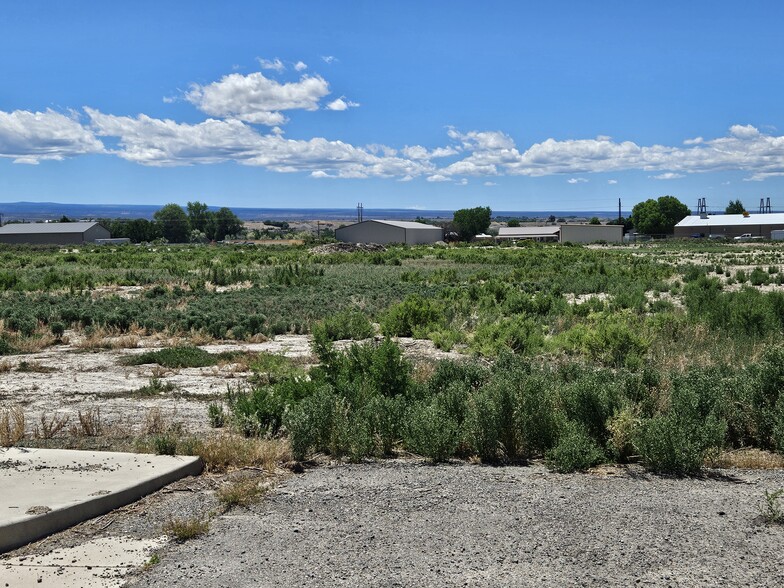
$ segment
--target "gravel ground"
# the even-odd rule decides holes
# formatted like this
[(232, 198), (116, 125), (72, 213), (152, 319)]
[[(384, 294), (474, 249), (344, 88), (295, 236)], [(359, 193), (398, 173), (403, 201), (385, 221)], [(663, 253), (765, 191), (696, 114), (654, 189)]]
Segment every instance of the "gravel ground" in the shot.
[(784, 471), (717, 470), (699, 479), (674, 479), (649, 475), (636, 468), (607, 468), (586, 474), (551, 474), (543, 466), (493, 468), (467, 464), (432, 466), (410, 461), (387, 461), (378, 463), (317, 468), (285, 481), (262, 502), (250, 508), (236, 508), (214, 519), (208, 536), (164, 548), (160, 563), (129, 580), (129, 587), (270, 586), (752, 586), (784, 586), (784, 525), (766, 525), (758, 514), (764, 491), (784, 486)]

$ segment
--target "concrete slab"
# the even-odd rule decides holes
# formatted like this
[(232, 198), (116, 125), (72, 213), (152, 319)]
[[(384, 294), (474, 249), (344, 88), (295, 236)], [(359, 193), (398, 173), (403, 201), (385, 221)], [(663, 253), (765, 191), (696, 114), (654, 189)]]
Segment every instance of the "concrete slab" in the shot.
[(199, 474), (203, 468), (199, 457), (183, 456), (162, 456), (143, 454), (43, 449), (7, 448), (0, 450), (0, 553), (7, 551), (130, 503), (182, 477)]
[(148, 562), (154, 550), (165, 544), (166, 539), (141, 540), (124, 537), (106, 537), (92, 540), (76, 547), (57, 549), (47, 554), (16, 557), (0, 561), (0, 586), (11, 588), (69, 587), (78, 588), (118, 588), (123, 584), (128, 573)]

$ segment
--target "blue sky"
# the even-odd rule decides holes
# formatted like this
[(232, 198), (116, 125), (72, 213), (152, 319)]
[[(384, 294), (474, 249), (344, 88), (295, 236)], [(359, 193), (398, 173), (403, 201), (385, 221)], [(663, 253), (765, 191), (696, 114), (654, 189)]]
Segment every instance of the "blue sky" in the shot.
[(449, 209), (486, 204), (497, 210), (614, 210), (620, 197), (626, 210), (641, 200), (671, 193), (693, 207), (701, 196), (717, 211), (737, 197), (754, 210), (761, 197), (770, 197), (775, 209), (784, 209), (784, 111), (781, 107), (784, 5), (780, 2), (667, 1), (527, 2), (474, 1), (318, 2), (59, 2), (30, 1), (4, 5), (0, 25), (0, 204), (19, 200), (156, 204), (202, 200), (212, 205), (272, 207), (344, 207)]

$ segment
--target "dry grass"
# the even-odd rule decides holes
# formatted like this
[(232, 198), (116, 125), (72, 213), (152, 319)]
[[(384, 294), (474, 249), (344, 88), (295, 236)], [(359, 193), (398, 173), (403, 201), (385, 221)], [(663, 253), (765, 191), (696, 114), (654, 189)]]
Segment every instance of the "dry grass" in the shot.
[(227, 507), (238, 506), (246, 506), (258, 502), (266, 492), (266, 488), (261, 486), (258, 478), (253, 477), (235, 480), (221, 486), (218, 490), (216, 495), (219, 501)]
[(11, 447), (24, 438), (25, 434), (25, 414), (20, 406), (15, 406), (0, 412), (0, 446), (5, 447)]
[(24, 373), (51, 373), (59, 371), (58, 368), (50, 366), (46, 366), (36, 361), (20, 361), (16, 368), (16, 371)]
[(69, 415), (55, 413), (50, 416), (48, 416), (45, 412), (40, 414), (39, 424), (34, 427), (33, 435), (37, 439), (51, 439), (58, 435), (59, 432), (63, 430), (68, 423), (70, 419)]
[(137, 333), (133, 332), (124, 334), (100, 327), (98, 327), (78, 341), (74, 343), (74, 347), (85, 350), (104, 349), (115, 349), (138, 348), (142, 337)]
[(12, 343), (17, 352), (24, 354), (36, 353), (61, 341), (60, 341), (50, 333), (46, 332), (39, 335), (28, 337), (17, 337)]
[(103, 424), (100, 415), (100, 409), (95, 408), (89, 410), (84, 413), (80, 411), (78, 413), (78, 420), (79, 422), (75, 432), (75, 436), (98, 437), (103, 431)]
[(145, 415), (145, 423), (143, 431), (143, 434), (148, 435), (158, 435), (166, 432), (169, 428), (169, 423), (162, 411), (159, 407), (153, 407), (148, 410)]
[(164, 533), (171, 536), (178, 541), (184, 541), (206, 534), (209, 530), (209, 520), (193, 517), (191, 518), (181, 518), (171, 519), (164, 524), (163, 529)]
[(245, 467), (256, 467), (271, 473), (275, 472), (280, 464), (291, 460), (290, 447), (287, 440), (247, 438), (233, 434), (218, 434), (212, 435), (201, 441), (196, 450), (203, 461), (207, 471), (220, 472)]
[(709, 464), (713, 467), (726, 468), (749, 469), (780, 469), (784, 468), (784, 456), (774, 453), (754, 448), (744, 448), (735, 450), (722, 452), (718, 457)]
[(10, 361), (4, 360), (0, 362), (0, 373), (7, 373), (11, 371), (13, 366), (13, 365)]

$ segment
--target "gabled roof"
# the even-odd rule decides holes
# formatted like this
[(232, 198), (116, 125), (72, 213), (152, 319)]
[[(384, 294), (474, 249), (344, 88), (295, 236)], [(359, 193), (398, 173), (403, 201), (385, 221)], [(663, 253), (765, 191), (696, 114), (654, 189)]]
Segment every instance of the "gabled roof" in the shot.
[(709, 215), (704, 218), (698, 215), (692, 215), (686, 217), (676, 224), (676, 227), (697, 227), (720, 226), (737, 226), (741, 227), (746, 226), (773, 225), (784, 224), (784, 213), (766, 213), (762, 214), (751, 214), (747, 217), (741, 214), (725, 214)]
[(100, 223), (94, 222), (75, 222), (61, 223), (12, 223), (0, 227), (0, 234), (46, 234), (83, 233)]
[(380, 223), (405, 229), (412, 229), (416, 230), (427, 229), (436, 229), (441, 230), (441, 227), (410, 221), (401, 221), (379, 220), (371, 219), (340, 228), (346, 228), (366, 223)]

